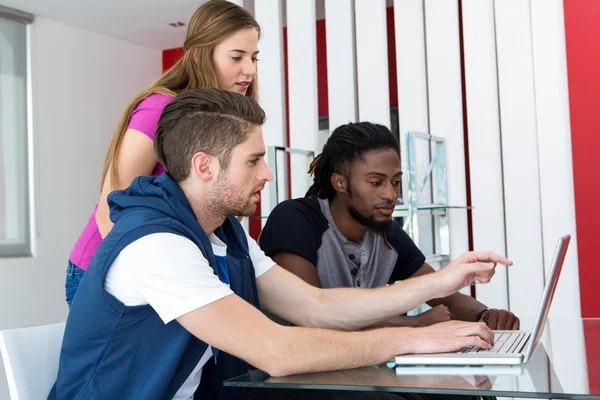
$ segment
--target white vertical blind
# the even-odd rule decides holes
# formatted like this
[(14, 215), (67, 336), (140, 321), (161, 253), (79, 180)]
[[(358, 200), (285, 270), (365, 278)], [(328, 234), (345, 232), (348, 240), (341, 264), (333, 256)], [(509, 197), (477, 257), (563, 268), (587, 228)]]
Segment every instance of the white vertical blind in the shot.
[[(473, 207), (472, 214), (473, 243), (476, 250), (492, 250), (501, 254), (506, 254), (504, 220), (504, 205), (502, 171), (502, 158), (496, 59), (496, 44), (494, 22), (494, 0), (462, 0), (462, 7), (465, 74), (470, 172), (471, 201)], [(507, 274), (506, 267), (502, 266), (497, 269), (493, 280), (489, 284), (477, 286), (477, 299), (490, 307), (508, 309)]]
[(326, 35), (327, 49), (327, 71), (328, 93), (329, 127), (330, 132), (340, 125), (357, 121), (356, 59), (354, 45), (355, 41), (354, 18), (354, 2), (350, 0), (325, 0)]
[(390, 127), (389, 79), (388, 64), (386, 9), (386, 0), (355, 0), (356, 40), (358, 92), (358, 110), (359, 120), (377, 123)]
[(517, 265), (508, 269), (510, 309), (520, 317), (533, 317), (536, 312), (544, 282), (538, 160), (537, 134), (530, 16), (529, 1), (519, 0), (506, 0), (495, 3), (495, 11), (498, 69), (503, 165), (507, 254)]
[[(466, 206), (466, 190), (462, 99), (458, 13), (458, 3), (454, 1), (432, 0), (425, 0), (426, 51), (427, 61), (429, 112), (430, 133), (434, 135), (446, 138), (446, 150), (448, 201), (450, 205), (459, 206)], [(450, 256), (454, 258), (468, 250), (468, 229), (466, 212), (462, 210), (449, 211)]]
[[(316, 55), (316, 33), (315, 2), (303, 0), (288, 0), (286, 5), (288, 53), (289, 116), (290, 134), (290, 144), (291, 148), (320, 152), (318, 141), (318, 109)], [(303, 197), (310, 182), (309, 176), (306, 171), (307, 163), (304, 157), (292, 156), (291, 161), (291, 183), (292, 197)]]

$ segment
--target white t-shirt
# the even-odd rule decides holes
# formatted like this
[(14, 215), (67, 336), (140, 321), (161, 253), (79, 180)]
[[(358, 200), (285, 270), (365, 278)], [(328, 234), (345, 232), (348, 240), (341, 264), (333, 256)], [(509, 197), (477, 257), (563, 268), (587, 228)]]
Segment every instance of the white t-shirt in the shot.
[[(155, 233), (143, 237), (131, 243), (122, 250), (108, 271), (105, 282), (105, 289), (128, 307), (149, 304), (158, 314), (165, 324), (185, 314), (234, 293), (229, 286), (220, 281), (197, 246), (190, 239), (170, 233)], [(210, 345), (197, 365), (176, 394), (174, 399), (192, 399), (201, 379), (202, 368), (213, 354)], [(276, 264), (260, 249), (255, 240), (246, 234), (249, 247), (249, 252), (255, 271), (256, 279)], [(226, 246), (215, 234), (209, 236), (215, 257), (226, 257)]]

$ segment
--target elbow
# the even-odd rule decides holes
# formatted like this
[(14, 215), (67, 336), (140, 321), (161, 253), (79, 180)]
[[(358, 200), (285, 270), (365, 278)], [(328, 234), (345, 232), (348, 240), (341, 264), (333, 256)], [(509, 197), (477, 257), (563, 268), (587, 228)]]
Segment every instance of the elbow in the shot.
[(96, 214), (95, 218), (96, 224), (101, 235), (103, 239), (105, 238), (112, 228), (112, 223), (110, 220), (108, 207), (103, 204), (99, 204)]
[(292, 355), (283, 353), (279, 354), (274, 354), (274, 352), (268, 352), (268, 354), (264, 354), (261, 360), (257, 362), (255, 366), (273, 377), (280, 377), (294, 374), (299, 372), (294, 367), (294, 357)]
[(339, 313), (332, 313), (330, 304), (338, 300), (335, 298), (340, 294), (334, 289), (329, 289), (315, 288), (310, 297), (311, 301), (306, 307), (305, 318), (301, 326), (316, 328), (337, 330), (338, 331), (352, 331), (361, 329), (363, 326), (352, 323), (352, 318), (340, 317)]
[(269, 364), (265, 367), (264, 371), (273, 377), (281, 377), (291, 375), (299, 372), (295, 371), (290, 361), (282, 360), (273, 360), (266, 363)]
[(304, 310), (305, 310), (304, 319), (300, 325), (305, 327), (316, 328), (330, 328), (329, 322), (331, 321), (333, 316), (328, 315), (328, 309), (325, 305), (327, 301), (328, 289), (316, 288), (312, 288), (314, 289), (308, 298), (309, 302), (305, 305)]
[(100, 234), (103, 239), (105, 238), (109, 231), (110, 230), (105, 221), (106, 217), (100, 213), (100, 209), (98, 209), (96, 216), (96, 223)]

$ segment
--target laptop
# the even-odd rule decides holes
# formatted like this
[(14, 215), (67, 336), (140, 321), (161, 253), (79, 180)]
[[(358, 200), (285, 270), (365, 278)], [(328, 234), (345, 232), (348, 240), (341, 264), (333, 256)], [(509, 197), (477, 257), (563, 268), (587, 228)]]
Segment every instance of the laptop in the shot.
[(532, 332), (520, 331), (494, 331), (495, 339), (493, 347), (488, 351), (477, 347), (471, 348), (466, 348), (454, 353), (416, 354), (411, 354), (396, 356), (394, 360), (397, 366), (408, 365), (515, 365), (526, 364), (529, 360), (542, 335), (553, 298), (566, 255), (571, 236), (565, 235), (559, 239), (556, 248), (553, 258), (549, 276), (547, 280)]

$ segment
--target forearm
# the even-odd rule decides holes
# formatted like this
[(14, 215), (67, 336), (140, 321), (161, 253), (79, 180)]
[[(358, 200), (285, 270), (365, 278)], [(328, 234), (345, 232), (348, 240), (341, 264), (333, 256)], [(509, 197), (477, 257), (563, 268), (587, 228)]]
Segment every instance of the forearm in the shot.
[(324, 329), (297, 327), (281, 327), (283, 331), (274, 342), (279, 356), (277, 361), (267, 366), (271, 375), (276, 376), (354, 368), (376, 364), (388, 361), (398, 354), (405, 354), (411, 352), (413, 347), (410, 342), (410, 333), (408, 328), (386, 328), (362, 332), (342, 332)]
[(448, 307), (455, 319), (466, 321), (476, 321), (477, 317), (481, 311), (485, 310), (487, 307), (472, 297), (459, 293), (454, 294), (443, 298), (438, 298), (427, 301), (427, 304), (433, 307), (442, 304)]
[(202, 341), (244, 360), (274, 376), (280, 376), (299, 373), (352, 368), (385, 362), (397, 355), (414, 351), (420, 336), (408, 328), (389, 328), (360, 332), (342, 332), (317, 328), (291, 327), (279, 325), (268, 319), (258, 310), (235, 295), (230, 295), (176, 318), (183, 327)]
[(322, 289), (318, 291), (318, 298), (310, 316), (312, 326), (342, 330), (357, 330), (377, 324), (406, 312), (433, 298), (437, 291), (436, 280), (431, 276), (424, 276), (406, 280), (396, 284), (374, 289), (352, 289), (348, 288), (330, 289)]

